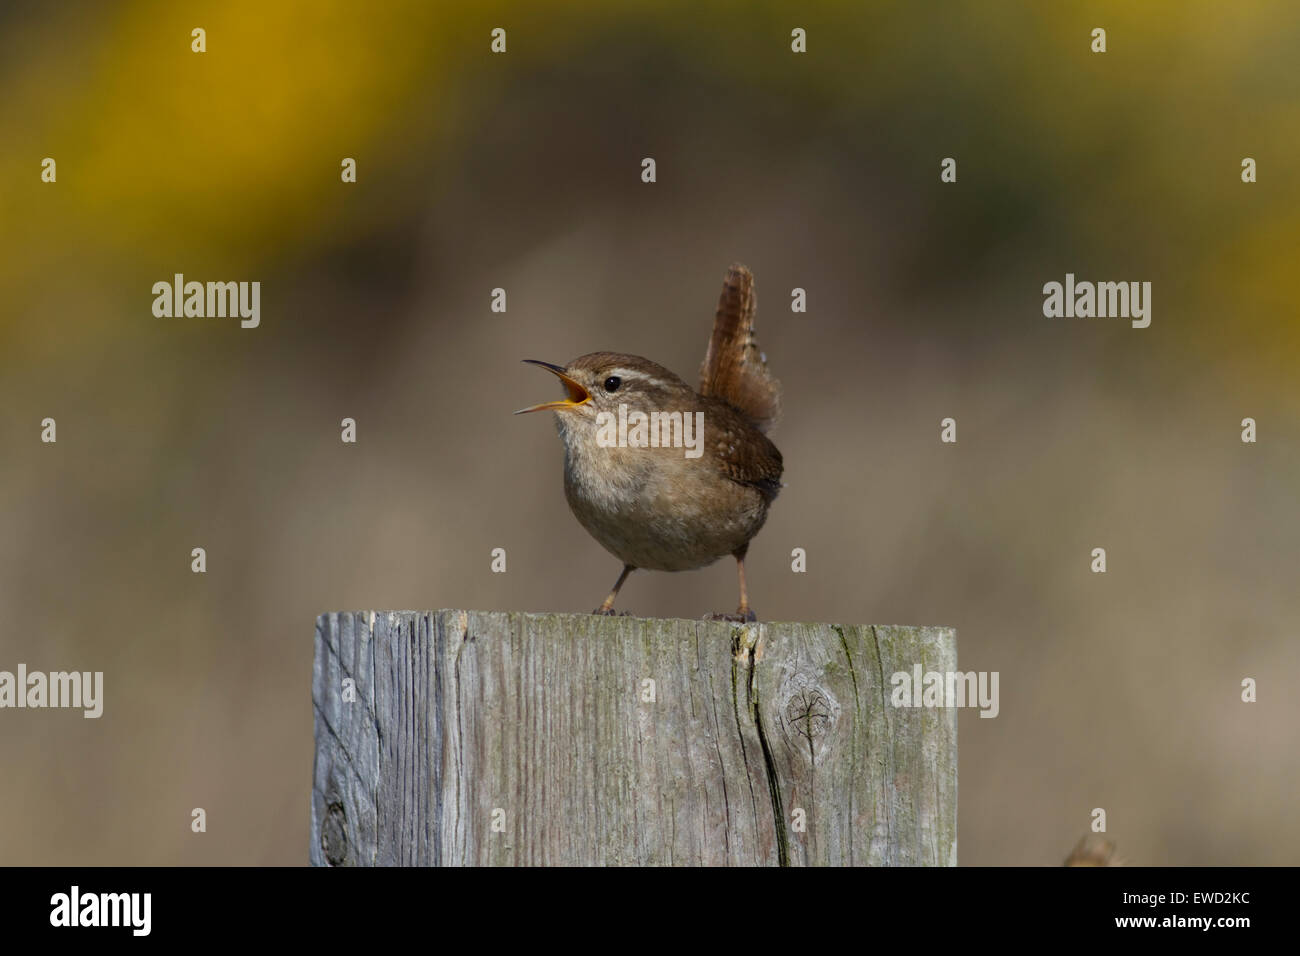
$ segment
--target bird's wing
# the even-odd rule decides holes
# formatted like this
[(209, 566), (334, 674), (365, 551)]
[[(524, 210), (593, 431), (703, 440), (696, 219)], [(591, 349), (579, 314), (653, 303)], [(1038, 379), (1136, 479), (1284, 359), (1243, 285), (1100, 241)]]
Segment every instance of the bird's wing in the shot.
[(765, 358), (754, 336), (754, 320), (756, 301), (752, 274), (743, 265), (735, 264), (729, 269), (720, 298), (711, 339), (701, 370), (699, 393), (725, 402), (743, 414), (761, 431), (765, 431), (775, 423), (780, 414), (780, 384), (768, 371)]
[(705, 440), (712, 444), (719, 467), (727, 477), (737, 482), (755, 487), (769, 502), (776, 497), (782, 485), (783, 460), (780, 452), (772, 442), (729, 406), (714, 404), (705, 411), (706, 429)]

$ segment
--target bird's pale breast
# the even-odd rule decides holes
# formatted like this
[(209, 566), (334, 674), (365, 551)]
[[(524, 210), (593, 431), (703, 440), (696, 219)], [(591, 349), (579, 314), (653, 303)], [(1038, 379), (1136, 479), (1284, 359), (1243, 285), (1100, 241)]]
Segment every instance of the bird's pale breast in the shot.
[(565, 489), (569, 506), (582, 525), (600, 544), (623, 562), (643, 569), (675, 571), (700, 568), (740, 549), (759, 531), (766, 517), (768, 501), (756, 488), (725, 477), (708, 457), (686, 458), (680, 448), (637, 448), (603, 447), (582, 440), (566, 442)]

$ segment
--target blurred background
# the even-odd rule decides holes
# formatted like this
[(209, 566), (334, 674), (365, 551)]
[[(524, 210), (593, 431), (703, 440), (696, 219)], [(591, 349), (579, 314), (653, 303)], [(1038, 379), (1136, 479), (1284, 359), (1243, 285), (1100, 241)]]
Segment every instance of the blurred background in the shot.
[[(1296, 307), (1300, 9), (1289, 3), (800, 3), (534, 3), (5, 3), (0, 19), (0, 668), (103, 670), (106, 714), (96, 722), (69, 711), (0, 711), (0, 863), (302, 864), (307, 858), (313, 740), (310, 692), (314, 618), (333, 609), (440, 608), (589, 611), (620, 570), (569, 514), (562, 496), (562, 448), (547, 418), (509, 413), (559, 394), (554, 379), (519, 359), (562, 361), (601, 348), (646, 355), (694, 381), (727, 265), (741, 260), (757, 277), (759, 338), (786, 390), (785, 417), (772, 436), (786, 457), (786, 486), (746, 563), (761, 618), (956, 626), (961, 668), (1001, 672), (999, 718), (960, 713), (960, 863), (1059, 865), (1101, 806), (1123, 857), (1136, 864), (1300, 864), (1297, 560), (1300, 556), (1300, 328)], [(733, 561), (690, 574), (634, 574), (619, 603), (638, 615), (695, 617), (735, 605)], [(244, 331), (234, 319), (156, 319), (151, 285), (180, 271), (189, 279), (261, 281), (261, 327)], [(1042, 317), (1043, 283), (1079, 279), (1152, 281), (1152, 323)], [(939, 443), (940, 419), (958, 420), (958, 444)], [(1242, 678), (1259, 680), (1259, 703), (1240, 703)], [(488, 52), (492, 27), (507, 29), (507, 54)], [(1089, 572), (1092, 548), (1107, 548), (1108, 574)], [(807, 549), (808, 573), (790, 573), (791, 548)], [(190, 833), (191, 808), (207, 810), (208, 834)], [(958, 182), (940, 183), (942, 158), (957, 158)], [(1259, 443), (1241, 443), (1242, 418), (1257, 419)], [(807, 314), (790, 312), (792, 288), (808, 290)], [(340, 442), (342, 418), (357, 419), (358, 443)], [(790, 52), (792, 28), (807, 30), (807, 55)], [(641, 158), (656, 158), (658, 182), (641, 183)], [(207, 574), (190, 572), (193, 547), (207, 549)], [(1258, 184), (1240, 181), (1245, 156), (1258, 160)], [(340, 182), (342, 158), (357, 159), (358, 182)], [(57, 444), (39, 441), (44, 417), (57, 419)], [(57, 159), (57, 184), (39, 181), (45, 156)], [(489, 572), (495, 547), (507, 549), (508, 573)], [(207, 30), (207, 53), (191, 53), (191, 29)], [(1096, 26), (1107, 29), (1108, 53), (1089, 51)], [(507, 289), (508, 312), (489, 311), (495, 287)]]

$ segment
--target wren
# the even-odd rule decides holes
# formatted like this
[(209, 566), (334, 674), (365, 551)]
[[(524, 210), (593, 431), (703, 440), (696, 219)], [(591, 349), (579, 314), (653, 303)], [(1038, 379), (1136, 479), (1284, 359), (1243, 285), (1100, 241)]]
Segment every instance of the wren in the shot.
[(609, 352), (584, 354), (564, 366), (528, 359), (558, 376), (566, 397), (515, 412), (553, 410), (564, 449), (565, 497), (581, 526), (625, 565), (612, 590), (594, 614), (613, 614), (617, 594), (633, 569), (680, 571), (702, 568), (729, 554), (737, 560), (740, 602), (735, 614), (712, 614), (711, 619), (755, 621), (745, 584), (744, 561), (750, 541), (759, 532), (780, 489), (783, 464), (780, 452), (765, 434), (780, 415), (780, 385), (770, 374), (754, 335), (755, 299), (752, 274), (742, 265), (733, 265), (726, 276), (697, 391), (665, 367), (639, 356)]

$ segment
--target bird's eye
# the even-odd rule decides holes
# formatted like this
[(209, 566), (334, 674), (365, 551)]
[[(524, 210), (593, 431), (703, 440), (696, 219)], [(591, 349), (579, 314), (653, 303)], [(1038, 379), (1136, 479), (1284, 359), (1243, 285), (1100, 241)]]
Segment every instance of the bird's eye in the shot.
[(606, 391), (611, 393), (616, 391), (621, 386), (621, 379), (616, 376), (611, 376), (606, 379), (603, 386)]

